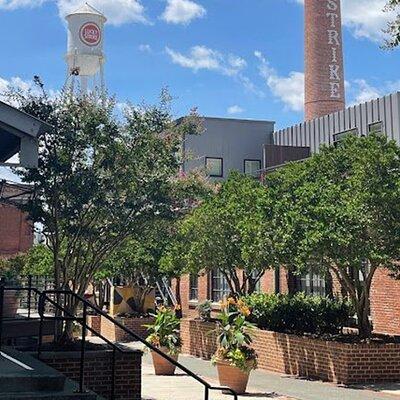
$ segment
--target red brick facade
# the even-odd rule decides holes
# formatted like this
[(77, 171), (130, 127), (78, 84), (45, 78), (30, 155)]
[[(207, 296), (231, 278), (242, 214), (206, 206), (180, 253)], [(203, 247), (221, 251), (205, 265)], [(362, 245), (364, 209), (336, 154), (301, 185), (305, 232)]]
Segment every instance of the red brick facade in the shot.
[[(380, 269), (375, 274), (371, 290), (371, 316), (375, 332), (396, 335), (400, 335), (400, 281), (393, 278), (388, 270)], [(197, 317), (196, 305), (208, 299), (210, 290), (210, 283), (207, 275), (199, 277), (198, 285), (198, 301), (189, 301), (189, 277), (185, 276), (181, 278), (180, 292), (182, 308), (184, 316), (189, 317)], [(295, 285), (294, 278), (285, 269), (281, 268), (279, 274), (279, 283), (275, 276), (275, 271), (269, 269), (262, 278), (260, 284), (262, 292), (273, 293), (279, 288), (280, 293), (295, 292)], [(341, 289), (340, 285), (336, 279), (332, 279), (332, 288), (334, 294), (341, 294)], [(176, 291), (176, 283), (173, 281), (173, 287)]]
[(305, 116), (307, 121), (316, 118), (341, 110), (345, 108), (344, 81), (342, 40), (341, 15), (341, 9), (340, 0), (305, 0)]
[[(100, 332), (104, 337), (113, 342), (130, 342), (134, 341), (133, 337), (107, 319), (101, 316)], [(147, 329), (144, 325), (150, 324), (154, 321), (154, 317), (140, 318), (127, 318), (115, 317), (116, 320), (121, 323), (126, 327), (138, 335), (142, 338), (147, 338)], [(96, 324), (97, 322), (92, 321)]]
[[(259, 368), (278, 373), (320, 379), (332, 382), (347, 384), (385, 382), (396, 381), (400, 379), (400, 344), (346, 344), (260, 330), (256, 330), (254, 334), (253, 347), (258, 355)], [(188, 319), (181, 320), (182, 352), (209, 360), (216, 350), (216, 334), (212, 332), (215, 327), (213, 323), (204, 323), (198, 320)]]
[[(130, 350), (126, 349), (124, 352), (116, 352), (116, 360), (115, 369), (116, 376), (115, 387), (115, 400), (141, 400), (141, 364), (142, 352), (135, 350)], [(107, 399), (111, 398), (112, 356), (112, 351), (87, 351), (85, 358), (84, 381), (85, 387)], [(40, 359), (51, 367), (59, 371), (69, 378), (77, 382), (79, 381), (80, 361), (80, 352), (43, 352)]]
[(0, 257), (9, 257), (27, 251), (33, 244), (33, 233), (32, 224), (27, 220), (27, 216), (14, 206), (0, 203)]

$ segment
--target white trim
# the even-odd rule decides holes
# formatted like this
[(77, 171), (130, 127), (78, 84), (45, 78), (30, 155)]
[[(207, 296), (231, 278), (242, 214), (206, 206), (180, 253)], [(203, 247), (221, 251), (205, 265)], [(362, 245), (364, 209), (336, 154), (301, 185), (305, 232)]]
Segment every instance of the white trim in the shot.
[(8, 355), (2, 352), (0, 352), (0, 355), (5, 358), (14, 363), (27, 370), (33, 371), (33, 368), (23, 363)]

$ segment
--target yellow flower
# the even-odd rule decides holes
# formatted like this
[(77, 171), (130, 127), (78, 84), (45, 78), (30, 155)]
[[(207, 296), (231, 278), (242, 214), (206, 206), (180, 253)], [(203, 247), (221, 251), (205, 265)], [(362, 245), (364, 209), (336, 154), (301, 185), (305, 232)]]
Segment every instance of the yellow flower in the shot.
[(236, 304), (236, 300), (232, 297), (229, 297), (227, 300), (228, 304), (230, 305), (234, 305)]
[(175, 311), (177, 311), (181, 310), (181, 306), (178, 304), (176, 304), (175, 307)]

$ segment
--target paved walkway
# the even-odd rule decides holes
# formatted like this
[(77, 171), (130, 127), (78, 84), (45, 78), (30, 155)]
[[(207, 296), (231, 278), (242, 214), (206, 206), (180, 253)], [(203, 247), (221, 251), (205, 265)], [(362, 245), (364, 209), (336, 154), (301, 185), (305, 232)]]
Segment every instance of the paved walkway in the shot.
[[(259, 371), (253, 371), (250, 378), (248, 393), (244, 396), (239, 396), (240, 399), (253, 400), (263, 399), (284, 400), (389, 400), (400, 400), (400, 383), (396, 385), (361, 387), (348, 388), (318, 381), (313, 381)], [(204, 400), (202, 386), (190, 378), (177, 372), (177, 377), (154, 377), (151, 358), (147, 353), (143, 360), (143, 397), (147, 400)], [(179, 361), (190, 369), (211, 382), (217, 383), (217, 370), (207, 361), (188, 356), (180, 356)], [(213, 392), (209, 400), (224, 400), (232, 399), (232, 397)]]
[[(304, 379), (257, 370), (252, 372), (249, 383), (248, 394), (238, 397), (242, 400), (268, 399), (279, 400), (400, 400), (400, 383), (348, 387)], [(143, 400), (204, 400), (204, 390), (202, 386), (191, 378), (177, 371), (177, 375), (173, 377), (155, 377), (153, 370), (151, 357), (148, 353), (143, 356)], [(217, 372), (210, 362), (189, 356), (180, 355), (179, 361), (191, 370), (212, 383), (217, 383)], [(210, 400), (226, 400), (233, 397), (211, 392)], [(143, 346), (138, 343), (123, 344), (123, 345), (143, 350)]]

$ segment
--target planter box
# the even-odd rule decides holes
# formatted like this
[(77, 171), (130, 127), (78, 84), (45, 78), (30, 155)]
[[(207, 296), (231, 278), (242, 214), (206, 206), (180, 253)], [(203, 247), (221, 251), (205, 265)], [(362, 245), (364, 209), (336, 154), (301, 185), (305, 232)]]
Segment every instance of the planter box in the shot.
[[(99, 315), (89, 315), (87, 318), (87, 322), (88, 326), (92, 328), (93, 330), (99, 334), (101, 334), (101, 316)], [(87, 337), (94, 336), (96, 335), (88, 330), (87, 331)]]
[[(347, 344), (261, 330), (256, 329), (254, 333), (253, 347), (258, 355), (259, 368), (276, 373), (293, 375), (344, 384), (391, 382), (400, 381), (400, 344), (385, 344), (381, 343), (359, 344)], [(216, 350), (216, 333), (208, 333), (216, 327), (213, 323), (204, 323), (198, 320), (184, 319), (181, 322), (182, 352), (209, 360)]]
[[(141, 366), (142, 352), (137, 350), (125, 349), (123, 353), (116, 351), (115, 376), (115, 399), (122, 400), (141, 400)], [(84, 384), (86, 388), (107, 399), (111, 399), (112, 365), (112, 350), (102, 350), (98, 351), (85, 351)], [(46, 351), (41, 353), (40, 360), (63, 374), (74, 381), (79, 382), (80, 360), (80, 352), (52, 352)]]
[[(102, 317), (101, 320), (101, 334), (109, 340), (115, 342), (130, 342), (134, 341), (134, 338), (118, 327), (106, 318)], [(154, 319), (153, 317), (136, 318), (128, 318), (114, 317), (114, 319), (135, 333), (142, 338), (145, 339), (147, 335), (147, 328), (143, 326), (145, 325), (153, 323)]]

